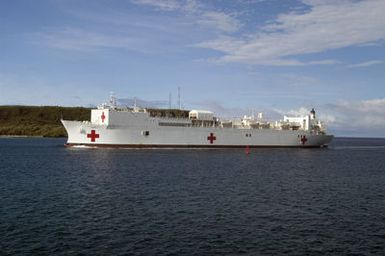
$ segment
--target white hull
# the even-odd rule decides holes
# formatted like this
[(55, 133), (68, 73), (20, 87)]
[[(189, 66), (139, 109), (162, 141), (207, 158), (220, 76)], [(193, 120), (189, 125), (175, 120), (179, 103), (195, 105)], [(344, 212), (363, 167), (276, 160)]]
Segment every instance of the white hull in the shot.
[(204, 148), (205, 147), (213, 148), (224, 147), (323, 147), (328, 145), (334, 137), (332, 135), (318, 134), (309, 131), (297, 130), (247, 129), (232, 128), (212, 127), (198, 127), (194, 126), (184, 127), (159, 126), (156, 122), (147, 122), (143, 125), (120, 126), (114, 126), (89, 122), (73, 121), (61, 120), (68, 134), (68, 138), (67, 145), (71, 146), (78, 145), (96, 146), (119, 147), (196, 147)]

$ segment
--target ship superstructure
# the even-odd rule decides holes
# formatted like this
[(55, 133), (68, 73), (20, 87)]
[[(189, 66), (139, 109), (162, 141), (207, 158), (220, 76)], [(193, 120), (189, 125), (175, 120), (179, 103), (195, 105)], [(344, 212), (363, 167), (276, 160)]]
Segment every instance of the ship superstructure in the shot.
[(261, 112), (257, 117), (247, 116), (237, 120), (222, 120), (214, 116), (214, 112), (203, 110), (190, 110), (187, 117), (181, 118), (155, 115), (145, 109), (136, 107), (130, 108), (117, 108), (116, 101), (112, 96), (109, 104), (103, 104), (91, 110), (91, 121), (77, 121), (61, 120), (68, 134), (67, 146), (81, 145), (96, 146), (119, 147), (196, 147), (200, 148), (207, 147), (213, 148), (218, 147), (323, 147), (328, 145), (334, 136), (327, 134), (324, 124), (316, 118), (314, 109), (307, 115), (299, 117), (290, 117), (284, 116), (283, 120), (272, 122), (265, 121)]

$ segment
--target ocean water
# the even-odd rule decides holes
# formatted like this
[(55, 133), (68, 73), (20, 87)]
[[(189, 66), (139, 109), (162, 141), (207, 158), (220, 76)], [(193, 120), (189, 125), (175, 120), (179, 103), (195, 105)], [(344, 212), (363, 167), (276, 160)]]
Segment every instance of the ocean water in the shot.
[(1, 138), (0, 143), (0, 255), (385, 255), (385, 139), (347, 139), (337, 138), (328, 149), (252, 149), (248, 156), (243, 149), (177, 149), (102, 149), (64, 148), (65, 139), (21, 138)]

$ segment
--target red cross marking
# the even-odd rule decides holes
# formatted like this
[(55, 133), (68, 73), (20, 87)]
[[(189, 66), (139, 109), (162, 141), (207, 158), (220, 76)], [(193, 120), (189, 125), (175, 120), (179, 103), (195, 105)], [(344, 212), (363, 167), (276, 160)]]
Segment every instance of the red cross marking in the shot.
[(214, 133), (210, 133), (210, 136), (206, 137), (208, 138), (206, 139), (210, 141), (210, 144), (213, 144), (213, 140), (214, 142), (216, 140), (216, 136), (215, 138)]
[(99, 138), (99, 134), (96, 133), (95, 130), (91, 130), (91, 133), (89, 134), (87, 134), (87, 138), (91, 138), (91, 142), (95, 142), (95, 139), (98, 138)]
[(101, 117), (102, 121), (103, 123), (106, 117), (104, 114), (104, 113), (103, 111)]
[(303, 146), (307, 141), (308, 139), (307, 140), (306, 135), (304, 135), (302, 136), (301, 134), (301, 142)]

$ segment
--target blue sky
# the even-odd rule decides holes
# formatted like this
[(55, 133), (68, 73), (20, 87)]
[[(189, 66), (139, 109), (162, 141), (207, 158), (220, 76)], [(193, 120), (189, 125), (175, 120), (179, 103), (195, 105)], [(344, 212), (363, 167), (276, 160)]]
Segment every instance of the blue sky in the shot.
[(252, 110), (263, 111), (274, 117), (283, 114), (303, 114), (314, 106), (322, 119), (326, 120), (331, 131), (338, 135), (355, 136), (385, 136), (385, 0), (360, 1), (354, 0), (303, 0), (299, 1), (271, 0), (156, 0), (86, 0), (10, 0), (0, 2), (0, 105), (12, 104), (82, 106), (95, 105), (106, 100), (111, 90), (118, 98), (125, 99), (137, 98), (160, 107), (168, 107), (169, 92), (176, 107), (177, 88), (181, 87), (183, 108), (200, 108), (213, 110), (222, 115), (238, 115)]

